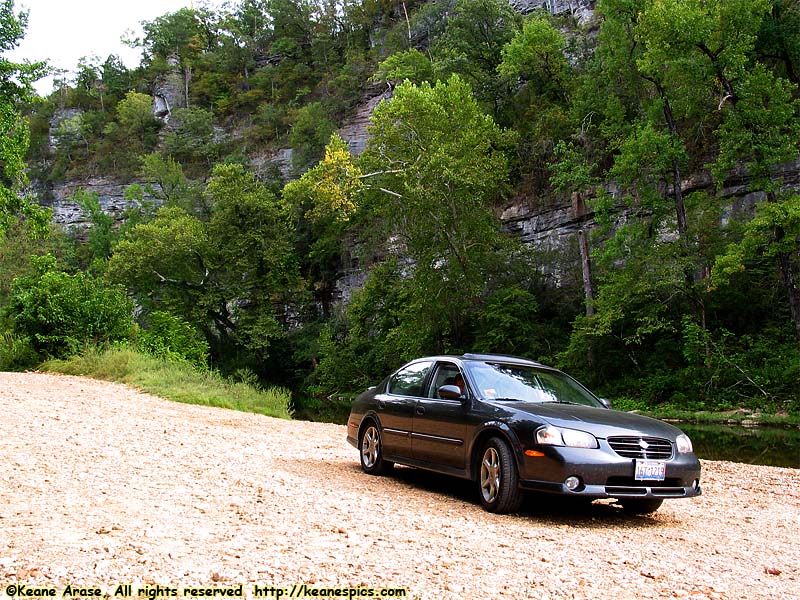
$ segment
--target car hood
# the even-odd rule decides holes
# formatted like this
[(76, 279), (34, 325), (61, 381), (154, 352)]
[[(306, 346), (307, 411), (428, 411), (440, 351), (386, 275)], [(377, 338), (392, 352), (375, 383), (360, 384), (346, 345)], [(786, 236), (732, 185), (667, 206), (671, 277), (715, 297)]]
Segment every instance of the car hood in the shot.
[(514, 412), (517, 419), (525, 419), (525, 415), (531, 415), (554, 426), (587, 431), (600, 438), (628, 435), (659, 437), (674, 440), (681, 432), (678, 428), (659, 420), (632, 413), (600, 408), (569, 404), (547, 403), (516, 401), (492, 402), (495, 407)]

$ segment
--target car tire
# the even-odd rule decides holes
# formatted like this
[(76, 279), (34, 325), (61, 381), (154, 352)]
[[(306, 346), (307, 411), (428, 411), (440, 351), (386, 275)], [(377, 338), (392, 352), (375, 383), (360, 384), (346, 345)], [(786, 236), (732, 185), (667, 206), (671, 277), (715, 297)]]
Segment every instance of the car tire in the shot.
[(523, 492), (519, 489), (517, 468), (511, 448), (503, 439), (493, 437), (487, 441), (481, 452), (478, 474), (479, 497), (482, 505), (487, 511), (497, 513), (515, 512), (520, 508), (523, 498)]
[(658, 510), (663, 503), (663, 499), (642, 499), (624, 499), (619, 501), (622, 506), (623, 511), (628, 514), (637, 515), (641, 515), (650, 514)]
[(362, 469), (365, 473), (373, 475), (381, 475), (392, 469), (393, 463), (386, 461), (383, 456), (380, 430), (374, 422), (370, 421), (362, 430), (359, 438), (360, 460)]

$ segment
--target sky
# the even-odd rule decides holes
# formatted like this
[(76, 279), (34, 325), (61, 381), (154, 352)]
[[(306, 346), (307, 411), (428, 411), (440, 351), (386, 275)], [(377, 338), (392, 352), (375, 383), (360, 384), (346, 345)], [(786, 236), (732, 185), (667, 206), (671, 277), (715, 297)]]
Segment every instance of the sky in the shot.
[[(53, 67), (73, 72), (80, 58), (96, 55), (103, 61), (110, 54), (117, 54), (128, 67), (135, 67), (140, 63), (141, 50), (125, 47), (120, 40), (127, 30), (133, 30), (137, 36), (141, 34), (141, 21), (151, 21), (160, 16), (193, 5), (193, 0), (15, 0), (15, 13), (26, 8), (29, 12), (29, 20), (26, 35), (18, 48), (3, 55), (10, 60), (29, 59), (33, 61), (47, 59)], [(51, 77), (37, 83), (36, 88), (40, 95), (46, 95), (52, 91), (53, 81)], [(222, 1), (206, 3), (212, 7), (220, 6)]]

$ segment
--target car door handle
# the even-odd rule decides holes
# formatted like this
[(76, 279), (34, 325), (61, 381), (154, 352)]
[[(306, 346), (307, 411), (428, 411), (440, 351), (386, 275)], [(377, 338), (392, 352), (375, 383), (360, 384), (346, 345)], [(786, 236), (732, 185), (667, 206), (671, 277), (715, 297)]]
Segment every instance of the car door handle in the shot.
[(425, 408), (422, 406), (417, 406), (415, 411), (417, 415), (424, 415), (425, 413)]

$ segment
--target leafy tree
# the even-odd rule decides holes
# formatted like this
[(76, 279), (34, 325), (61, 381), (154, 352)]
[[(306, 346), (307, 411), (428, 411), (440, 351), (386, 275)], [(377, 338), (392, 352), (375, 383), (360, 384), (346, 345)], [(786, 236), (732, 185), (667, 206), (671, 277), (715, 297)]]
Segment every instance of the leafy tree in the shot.
[(145, 148), (148, 143), (152, 144), (152, 139), (160, 124), (154, 117), (152, 107), (152, 96), (133, 91), (129, 91), (124, 98), (117, 104), (117, 120), (125, 135), (139, 141), (139, 148)]
[(159, 65), (161, 69), (168, 69), (167, 59), (176, 59), (181, 72), (184, 86), (184, 107), (188, 108), (190, 104), (189, 88), (195, 66), (203, 51), (213, 46), (216, 36), (215, 25), (211, 22), (212, 14), (203, 8), (199, 10), (183, 8), (175, 12), (166, 14), (150, 22), (143, 22), (144, 39), (138, 43), (143, 47), (147, 62)]
[(133, 305), (120, 286), (109, 286), (88, 274), (80, 273), (73, 275), (58, 271), (55, 267), (55, 258), (49, 255), (33, 260), (37, 270), (33, 276), (17, 278), (14, 283), (6, 312), (12, 319), (14, 332), (30, 339), (34, 350), (46, 356), (64, 358), (78, 351), (84, 345), (127, 340), (131, 334)]
[(398, 367), (406, 360), (425, 353), (436, 343), (436, 332), (426, 329), (415, 316), (421, 301), (412, 291), (412, 284), (404, 274), (404, 265), (392, 258), (373, 268), (363, 287), (355, 293), (353, 298), (338, 316), (334, 316), (324, 327), (320, 335), (319, 350), (320, 355), (319, 364), (313, 375), (314, 383), (322, 395), (358, 390), (374, 383), (375, 378)]
[(374, 80), (381, 81), (394, 85), (408, 80), (415, 84), (419, 84), (426, 81), (432, 83), (435, 79), (434, 65), (429, 58), (413, 47), (412, 49), (393, 54), (387, 58), (380, 64), (373, 77)]
[(452, 73), (456, 73), (473, 86), (476, 96), (492, 110), (496, 119), (499, 115), (501, 105), (508, 91), (506, 83), (497, 79), (496, 70), (501, 61), (504, 46), (510, 42), (520, 25), (521, 16), (505, 0), (458, 0), (446, 23), (446, 29), (434, 46), (433, 51), (437, 66), (436, 70), (443, 74), (443, 79)]
[(336, 126), (328, 116), (320, 103), (314, 102), (304, 106), (298, 110), (292, 124), (289, 140), (290, 145), (293, 151), (292, 161), (295, 169), (301, 171), (317, 161), (321, 156), (325, 146)]
[(202, 192), (199, 186), (189, 180), (184, 173), (182, 165), (171, 156), (165, 157), (158, 153), (150, 153), (142, 158), (141, 175), (146, 182), (143, 191), (160, 202), (165, 206), (177, 206), (183, 208), (189, 213), (197, 210), (206, 215), (208, 210), (202, 199)]
[(347, 233), (351, 220), (357, 213), (360, 194), (364, 187), (363, 174), (344, 140), (334, 133), (326, 147), (323, 159), (299, 178), (286, 184), (283, 190), (284, 201), (295, 210), (297, 226), (297, 244), (300, 249), (303, 273), (311, 285), (326, 317), (330, 314), (335, 285), (339, 275), (341, 258), (345, 251), (345, 241), (350, 239)]
[(165, 151), (175, 159), (187, 164), (198, 165), (209, 168), (219, 155), (220, 149), (214, 138), (213, 113), (205, 108), (194, 107), (187, 109), (177, 109), (173, 111), (173, 117), (170, 130), (165, 137), (164, 142)]
[(399, 85), (392, 100), (377, 106), (372, 118), (371, 137), (362, 158), (367, 188), (373, 190), (372, 210), (387, 226), (387, 235), (396, 234), (414, 264), (414, 278), (419, 295), (427, 299), (429, 309), (424, 316), (439, 326), (444, 346), (462, 344), (465, 314), (482, 290), (484, 272), (502, 243), (491, 206), (507, 186), (508, 168), (505, 150), (514, 138), (499, 128), (490, 116), (483, 114), (468, 85), (455, 75), (445, 82), (416, 86), (410, 83)]
[(567, 93), (570, 70), (565, 54), (566, 42), (564, 35), (553, 27), (546, 18), (536, 15), (526, 20), (522, 27), (502, 49), (502, 59), (497, 68), (498, 73), (507, 79), (522, 78), (546, 96), (554, 96), (556, 100), (563, 100)]
[(274, 196), (239, 165), (222, 165), (215, 168), (206, 189), (211, 219), (205, 222), (177, 207), (162, 207), (151, 222), (136, 225), (115, 247), (108, 268), (111, 279), (129, 285), (145, 309), (167, 311), (205, 331), (217, 354), (224, 348), (247, 352), (256, 359), (259, 370), (267, 370), (267, 358), (274, 355), (287, 327), (285, 307), (293, 301), (301, 286), (289, 236), (290, 228)]
[(17, 107), (18, 102), (29, 100), (32, 94), (32, 83), (44, 75), (44, 63), (18, 63), (9, 61), (1, 54), (17, 47), (23, 37), (27, 23), (27, 13), (14, 13), (14, 0), (1, 0), (0, 5), (0, 236), (4, 233), (15, 215), (24, 215), (37, 225), (34, 231), (41, 234), (45, 229), (50, 216), (22, 193), (27, 181), (24, 158), (29, 145), (29, 129), (26, 121), (20, 114)]

